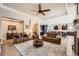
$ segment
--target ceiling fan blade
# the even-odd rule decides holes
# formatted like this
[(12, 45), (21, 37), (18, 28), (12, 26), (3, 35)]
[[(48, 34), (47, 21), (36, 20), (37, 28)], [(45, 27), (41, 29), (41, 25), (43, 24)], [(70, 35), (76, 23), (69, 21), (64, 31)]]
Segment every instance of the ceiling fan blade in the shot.
[(47, 12), (51, 10), (49, 9), (44, 9), (46, 10), (40, 10), (43, 12)]
[(41, 4), (39, 4), (39, 11), (41, 11)]
[(38, 12), (36, 15), (38, 15), (40, 13)]
[(38, 10), (31, 10), (37, 12), (36, 16), (37, 15), (39, 14), (39, 13), (45, 16), (45, 13), (44, 12), (50, 11), (50, 9), (46, 9), (42, 10), (41, 8), (41, 4), (38, 4)]
[(73, 4), (75, 5), (79, 4), (77, 3)]
[(38, 12), (37, 10), (33, 10), (31, 11)]
[(45, 13), (41, 12), (41, 14), (45, 16)]

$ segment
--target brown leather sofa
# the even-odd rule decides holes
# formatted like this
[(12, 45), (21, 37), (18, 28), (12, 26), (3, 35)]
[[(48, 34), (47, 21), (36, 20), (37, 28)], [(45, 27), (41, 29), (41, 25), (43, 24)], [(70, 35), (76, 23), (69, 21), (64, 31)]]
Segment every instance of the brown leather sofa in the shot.
[(16, 33), (13, 38), (13, 43), (15, 44), (23, 42), (30, 40), (30, 38), (26, 35), (28, 34), (22, 33)]
[(57, 35), (57, 33), (55, 32), (50, 32), (46, 33), (48, 35), (46, 36), (42, 36), (43, 40), (49, 42), (57, 44), (61, 44), (61, 38), (56, 37)]

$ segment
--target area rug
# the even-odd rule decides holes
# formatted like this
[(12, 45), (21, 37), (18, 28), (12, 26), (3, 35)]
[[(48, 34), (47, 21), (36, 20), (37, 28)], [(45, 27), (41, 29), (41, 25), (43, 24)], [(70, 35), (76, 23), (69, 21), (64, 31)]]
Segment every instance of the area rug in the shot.
[(66, 54), (66, 48), (61, 45), (53, 44), (54, 43), (44, 42), (46, 41), (42, 42), (45, 44), (41, 47), (37, 48), (33, 46), (33, 40), (31, 40), (29, 41), (17, 44), (14, 45), (20, 53), (22, 56), (65, 56)]

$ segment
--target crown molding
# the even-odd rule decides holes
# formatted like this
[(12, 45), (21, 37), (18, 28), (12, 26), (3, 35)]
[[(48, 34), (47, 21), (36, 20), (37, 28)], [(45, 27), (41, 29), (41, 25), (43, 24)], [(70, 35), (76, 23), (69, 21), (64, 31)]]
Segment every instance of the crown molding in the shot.
[(65, 13), (59, 15), (47, 17), (45, 18), (39, 18), (38, 16), (38, 18), (25, 13), (20, 11), (7, 6), (1, 3), (0, 6), (5, 9), (10, 11), (14, 12), (27, 16), (31, 18), (33, 18), (37, 20), (40, 19), (40, 20), (45, 19), (50, 19), (63, 16), (67, 16), (68, 15), (67, 6), (67, 2), (65, 5)]
[(65, 9), (67, 16), (68, 14), (67, 6), (68, 7), (67, 3), (66, 2), (65, 7), (67, 9)]
[(7, 6), (3, 4), (0, 4), (1, 8), (3, 8), (10, 11), (14, 12), (27, 16), (31, 18), (33, 18), (37, 20), (38, 20), (38, 18), (25, 13), (20, 11)]
[(63, 13), (59, 15), (52, 16), (44, 18), (40, 18), (46, 20), (55, 18), (59, 17), (68, 16), (67, 4), (66, 2), (65, 4), (65, 13)]

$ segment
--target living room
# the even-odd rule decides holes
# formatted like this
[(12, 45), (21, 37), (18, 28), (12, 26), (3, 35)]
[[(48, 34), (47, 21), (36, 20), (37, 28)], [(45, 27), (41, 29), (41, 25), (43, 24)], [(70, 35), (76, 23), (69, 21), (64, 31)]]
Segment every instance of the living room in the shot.
[[(12, 55), (17, 56), (15, 55), (30, 56), (28, 55), (35, 56), (41, 55), (44, 56), (54, 56), (52, 55), (61, 56), (67, 56), (72, 55), (70, 56), (78, 54), (76, 50), (76, 48), (78, 48), (78, 46), (76, 47), (74, 47), (74, 37), (76, 40), (76, 33), (74, 36), (74, 27), (75, 29), (74, 23), (74, 19), (78, 18), (76, 16), (77, 13), (76, 12), (78, 8), (76, 7), (79, 5), (75, 5), (75, 3), (45, 3), (37, 4), (39, 3), (18, 3), (20, 4), (16, 3), (1, 3), (0, 6), (0, 11), (1, 9), (0, 14), (0, 38), (2, 42), (2, 55), (10, 56)], [(19, 37), (17, 36), (18, 32), (20, 34), (21, 38), (18, 39), (16, 38), (13, 37)], [(36, 41), (40, 42), (39, 44), (41, 45), (34, 45), (34, 43), (37, 44)], [(25, 37), (22, 38), (22, 36), (26, 36)], [(23, 52), (26, 50), (28, 52)], [(9, 33), (7, 36), (7, 32)], [(6, 26), (7, 28), (7, 29), (5, 28)], [(24, 47), (27, 46), (27, 48)], [(15, 24), (18, 23), (17, 25)], [(27, 37), (29, 38), (24, 38)], [(16, 46), (16, 50), (15, 48)], [(4, 21), (5, 20), (7, 21)], [(37, 40), (38, 39), (40, 40)], [(17, 50), (19, 51), (16, 51)], [(75, 52), (76, 51), (76, 54)]]

